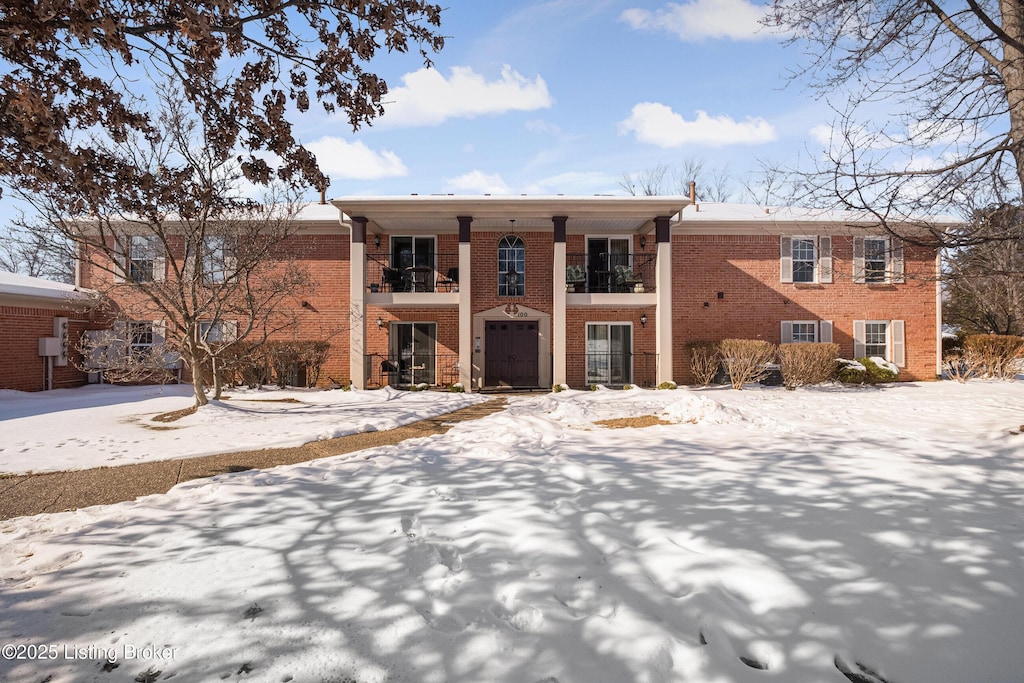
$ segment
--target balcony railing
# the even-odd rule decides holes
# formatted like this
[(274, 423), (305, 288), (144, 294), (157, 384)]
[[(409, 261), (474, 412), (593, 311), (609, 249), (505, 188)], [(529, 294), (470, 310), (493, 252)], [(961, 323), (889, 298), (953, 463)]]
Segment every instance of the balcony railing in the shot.
[(592, 385), (621, 386), (629, 384), (645, 388), (653, 388), (657, 385), (658, 353), (599, 353), (567, 354), (566, 359), (567, 384), (574, 388), (586, 388)]
[(407, 387), (423, 384), (440, 387), (447, 387), (459, 381), (459, 354), (434, 354), (413, 352), (393, 354), (369, 354), (365, 355), (367, 382), (367, 386), (372, 387), (390, 386), (395, 387)]
[(655, 291), (655, 276), (656, 252), (641, 252), (632, 254), (584, 253), (571, 253), (566, 256), (566, 285), (568, 293), (642, 293)]
[(458, 253), (394, 254), (387, 252), (367, 254), (366, 281), (369, 292), (450, 292), (459, 291)]

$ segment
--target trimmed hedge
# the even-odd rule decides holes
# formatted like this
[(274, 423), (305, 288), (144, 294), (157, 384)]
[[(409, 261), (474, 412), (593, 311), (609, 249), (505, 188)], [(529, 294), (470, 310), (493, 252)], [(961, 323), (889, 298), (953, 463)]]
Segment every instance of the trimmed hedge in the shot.
[(783, 378), (783, 382), (787, 389), (792, 390), (800, 386), (818, 384), (832, 380), (836, 374), (836, 361), (839, 355), (839, 345), (832, 343), (793, 343), (780, 345), (779, 350), (780, 370)]

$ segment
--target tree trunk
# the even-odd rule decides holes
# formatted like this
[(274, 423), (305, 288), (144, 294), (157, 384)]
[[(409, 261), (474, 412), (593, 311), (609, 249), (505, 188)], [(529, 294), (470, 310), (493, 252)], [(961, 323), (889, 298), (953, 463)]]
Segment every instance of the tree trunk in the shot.
[(208, 399), (205, 393), (205, 389), (201, 374), (201, 370), (196, 363), (191, 363), (192, 381), (196, 404), (197, 407), (207, 405), (208, 403)]
[(211, 367), (213, 386), (213, 400), (220, 400), (222, 396), (222, 388), (223, 386), (221, 372), (221, 368), (218, 362), (217, 356), (211, 354)]
[[(1010, 123), (1009, 133), (1012, 140), (1012, 151), (1021, 188), (1024, 188), (1024, 52), (1013, 45), (1004, 43), (1001, 73), (1007, 97)], [(1008, 36), (1019, 43), (1024, 41), (1024, 18), (1019, 0), (999, 0), (1002, 22), (1002, 28)]]

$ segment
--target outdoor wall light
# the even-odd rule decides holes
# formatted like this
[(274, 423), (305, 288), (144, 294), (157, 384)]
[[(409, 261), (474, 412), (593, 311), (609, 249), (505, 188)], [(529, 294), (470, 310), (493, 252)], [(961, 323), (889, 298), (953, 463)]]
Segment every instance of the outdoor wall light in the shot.
[(640, 318), (640, 322), (643, 329), (646, 326), (647, 318), (646, 314), (642, 314)]
[(641, 249), (644, 249), (646, 245), (646, 237), (645, 235), (641, 235), (639, 241)]
[(378, 316), (376, 320), (376, 325), (377, 323), (378, 328), (383, 328), (385, 324), (385, 322), (382, 318)]
[(373, 237), (374, 244), (376, 248), (379, 248), (381, 243), (381, 239), (380, 234), (374, 234), (374, 239)]

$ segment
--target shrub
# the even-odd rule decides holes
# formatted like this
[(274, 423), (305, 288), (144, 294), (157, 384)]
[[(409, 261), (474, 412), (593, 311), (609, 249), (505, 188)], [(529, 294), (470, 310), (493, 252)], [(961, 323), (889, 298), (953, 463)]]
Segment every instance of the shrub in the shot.
[(731, 386), (735, 389), (742, 389), (743, 385), (749, 382), (757, 382), (767, 376), (769, 371), (765, 366), (773, 361), (776, 354), (776, 346), (764, 340), (742, 339), (726, 339), (719, 343), (718, 350), (730, 378)]
[(721, 359), (717, 345), (710, 342), (694, 342), (687, 345), (690, 362), (690, 368), (696, 383), (701, 386), (707, 386), (712, 382), (718, 372)]
[(568, 385), (560, 383), (561, 384), (555, 384), (552, 386), (552, 390), (555, 394), (569, 389)]
[(622, 388), (624, 390), (631, 390), (633, 387), (633, 385), (626, 383), (628, 384), (624, 384)]
[(957, 353), (943, 354), (943, 369), (944, 373), (947, 377), (960, 383), (965, 383), (969, 378), (975, 374), (975, 369), (973, 365), (973, 358), (968, 354), (961, 352)]
[(780, 369), (785, 387), (792, 390), (799, 386), (824, 383), (832, 379), (836, 373), (836, 360), (839, 354), (838, 344), (828, 343), (794, 343), (781, 345), (779, 349)]
[(449, 392), (454, 393), (464, 393), (466, 388), (460, 383), (453, 383), (449, 388)]
[(657, 387), (657, 389), (662, 390), (674, 390), (677, 388), (677, 384), (673, 381), (667, 381), (660, 383)]
[(842, 359), (836, 359), (839, 365), (838, 378), (841, 382), (853, 384), (874, 384), (894, 381), (897, 377), (897, 372), (878, 364), (871, 358), (864, 357), (853, 361)]
[(943, 336), (941, 341), (942, 347), (942, 355), (944, 359), (949, 355), (962, 355), (964, 350), (964, 344), (965, 334), (958, 333), (954, 336)]
[(964, 341), (964, 354), (971, 369), (981, 377), (1013, 380), (1020, 369), (1019, 357), (1024, 355), (1024, 338), (1007, 335), (979, 334), (967, 336)]

